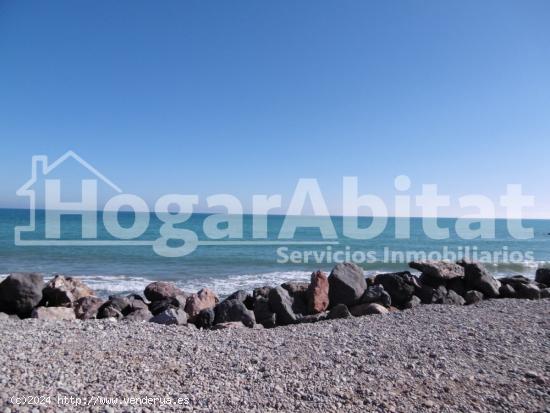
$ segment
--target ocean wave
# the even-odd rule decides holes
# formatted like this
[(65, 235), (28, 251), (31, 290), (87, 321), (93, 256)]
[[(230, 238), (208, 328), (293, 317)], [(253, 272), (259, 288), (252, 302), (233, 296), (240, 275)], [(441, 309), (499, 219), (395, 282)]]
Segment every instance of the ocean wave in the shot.
[[(251, 291), (255, 288), (265, 286), (276, 286), (291, 281), (306, 282), (310, 280), (311, 271), (276, 271), (261, 273), (237, 274), (220, 277), (202, 277), (178, 280), (173, 281), (177, 287), (187, 292), (196, 292), (202, 288), (208, 288), (217, 293), (220, 297), (224, 297), (238, 290)], [(136, 293), (142, 294), (147, 285), (160, 279), (152, 279), (140, 276), (124, 275), (73, 275), (94, 290), (99, 296), (106, 297), (110, 295)], [(534, 278), (537, 268), (548, 266), (550, 262), (542, 261), (526, 261), (519, 263), (507, 263), (485, 264), (487, 268), (494, 276), (499, 277), (521, 274), (529, 278)], [(365, 276), (372, 276), (380, 273), (398, 271), (392, 266), (384, 265), (376, 269), (370, 268), (364, 271)], [(51, 279), (51, 275), (43, 274), (46, 282)], [(9, 275), (7, 274), (0, 274), (0, 281)], [(406, 266), (398, 270), (406, 270)], [(417, 271), (410, 270), (417, 275)]]

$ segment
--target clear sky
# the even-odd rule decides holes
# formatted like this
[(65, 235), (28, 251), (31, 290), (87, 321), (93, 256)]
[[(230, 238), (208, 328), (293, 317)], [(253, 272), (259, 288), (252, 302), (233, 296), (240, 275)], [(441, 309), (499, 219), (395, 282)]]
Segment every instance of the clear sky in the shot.
[(342, 175), (359, 176), (361, 193), (375, 193), (390, 200), (394, 194), (393, 180), (397, 175), (408, 174), (413, 182), (410, 194), (418, 193), (422, 183), (438, 183), (441, 191), (455, 197), (475, 192), (497, 198), (509, 183), (523, 183), (524, 191), (536, 196), (537, 206), (529, 215), (550, 217), (550, 1), (532, 1), (176, 1), (131, 1), (0, 1), (0, 207), (27, 206), (27, 199), (16, 197), (15, 192), (29, 177), (31, 155), (45, 154), (55, 159), (71, 148), (127, 192), (136, 193), (152, 203), (160, 195), (171, 192), (200, 194), (233, 193), (245, 201), (257, 193), (279, 193), (288, 198), (299, 178), (317, 178), (331, 208), (339, 209)]

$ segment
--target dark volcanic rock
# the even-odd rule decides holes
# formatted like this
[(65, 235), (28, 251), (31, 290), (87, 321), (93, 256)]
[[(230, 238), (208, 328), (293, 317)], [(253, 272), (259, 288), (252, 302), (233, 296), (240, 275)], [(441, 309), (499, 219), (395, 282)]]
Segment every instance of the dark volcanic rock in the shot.
[(512, 285), (512, 287), (515, 287), (521, 284), (529, 284), (533, 281), (521, 275), (514, 275), (516, 276), (511, 276), (499, 278), (499, 282), (503, 285)]
[(15, 314), (22, 318), (29, 317), (34, 307), (39, 304), (42, 298), (42, 291), (44, 287), (44, 282), (42, 276), (36, 273), (12, 273), (0, 283), (0, 311), (9, 314)]
[(387, 307), (391, 306), (392, 302), (391, 297), (385, 290), (382, 284), (374, 285), (368, 287), (360, 299), (358, 303), (362, 304), (379, 303)]
[(253, 327), (256, 322), (255, 317), (253, 312), (247, 309), (243, 302), (236, 299), (232, 299), (230, 300), (225, 300), (217, 305), (214, 309), (215, 315), (214, 324), (239, 321), (248, 327)]
[(428, 286), (433, 288), (437, 288), (441, 286), (445, 286), (446, 287), (448, 281), (440, 278), (434, 278), (424, 273), (421, 273), (418, 279), (420, 285), (424, 286)]
[(516, 298), (527, 299), (540, 299), (540, 289), (535, 285), (531, 283), (529, 284), (520, 284), (513, 288), (516, 290)]
[(505, 277), (498, 279), (502, 285), (501, 290), (506, 294), (511, 294), (512, 289), (514, 291), (514, 295), (506, 295), (514, 298), (531, 299), (536, 299), (540, 298), (540, 288), (529, 279), (525, 277), (520, 275), (515, 275), (517, 276)]
[(434, 291), (435, 293), (432, 299), (432, 303), (435, 304), (458, 305), (465, 305), (465, 299), (452, 290), (448, 290), (444, 287), (440, 287)]
[(549, 288), (545, 288), (540, 290), (540, 298), (550, 298), (550, 286)]
[(418, 284), (409, 271), (403, 271), (405, 272), (378, 274), (375, 279), (375, 283), (378, 285), (382, 285), (385, 291), (390, 295), (392, 304), (396, 306), (402, 306), (410, 300), (415, 291), (418, 286)]
[(465, 280), (462, 278), (456, 278), (449, 280), (446, 285), (447, 290), (452, 290), (462, 297), (464, 297), (468, 289), (467, 289)]
[(413, 295), (409, 301), (403, 305), (403, 308), (406, 309), (411, 309), (416, 307), (422, 304), (422, 302), (420, 298), (415, 295)]
[(226, 298), (222, 301), (232, 300), (236, 300), (242, 303), (244, 303), (246, 299), (247, 300), (250, 295), (247, 291), (243, 290), (237, 290), (231, 294)]
[(214, 309), (210, 308), (200, 310), (199, 314), (195, 317), (195, 323), (196, 327), (206, 329), (212, 327), (214, 323), (215, 317), (215, 313)]
[[(438, 287), (434, 288), (430, 285), (422, 284), (420, 287), (415, 289), (414, 295), (418, 297), (421, 301), (422, 304), (432, 304), (434, 296)], [(443, 286), (439, 286), (444, 288), (446, 288)]]
[(248, 292), (244, 290), (238, 290), (233, 293), (224, 300), (230, 300), (235, 299), (243, 303), (249, 310), (253, 310), (255, 299), (255, 297)]
[(170, 308), (156, 315), (150, 319), (150, 322), (166, 325), (187, 325), (187, 313), (183, 309), (179, 308), (176, 309)]
[(276, 316), (274, 312), (270, 308), (268, 299), (262, 296), (256, 298), (253, 309), (255, 317), (257, 323), (262, 324), (266, 328), (270, 328), (276, 326)]
[(40, 304), (46, 306), (59, 307), (63, 306), (72, 307), (75, 302), (81, 298), (95, 295), (94, 291), (87, 286), (81, 281), (72, 277), (65, 277), (61, 275), (57, 275), (47, 283), (42, 292), (43, 297)]
[(547, 287), (550, 287), (550, 268), (539, 268), (536, 272), (535, 281), (539, 283), (543, 284)]
[(149, 304), (149, 309), (154, 316), (166, 310), (171, 308), (175, 309), (177, 308), (181, 308), (181, 302), (176, 298), (166, 298), (166, 299), (154, 301)]
[(125, 297), (128, 299), (130, 308), (129, 311), (133, 312), (137, 310), (149, 310), (148, 305), (145, 301), (143, 297), (142, 297), (138, 294), (130, 294)]
[(327, 318), (329, 320), (345, 318), (349, 318), (353, 317), (348, 308), (345, 304), (338, 304), (332, 308), (329, 312)]
[(123, 320), (128, 321), (150, 321), (153, 316), (153, 314), (146, 308), (139, 308), (126, 315)]
[(457, 264), (449, 262), (441, 261), (414, 261), (409, 263), (410, 267), (417, 270), (433, 279), (440, 279), (446, 281), (450, 280), (454, 278), (459, 278), (464, 277), (464, 269)]
[(311, 281), (307, 290), (307, 297), (308, 311), (311, 313), (320, 313), (326, 310), (329, 305), (329, 283), (328, 278), (324, 272), (320, 271), (312, 272)]
[(512, 285), (510, 284), (502, 284), (499, 290), (500, 297), (505, 298), (516, 298), (516, 292)]
[(146, 286), (144, 293), (145, 297), (150, 301), (157, 301), (166, 299), (170, 298), (174, 298), (178, 296), (182, 296), (186, 297), (191, 294), (186, 293), (178, 288), (172, 283), (168, 282), (158, 281), (159, 282), (154, 282)]
[(363, 272), (363, 270), (355, 264), (351, 263), (344, 263), (340, 264), (337, 264), (332, 270), (328, 278), (329, 282), (329, 294), (330, 306), (334, 306), (338, 304), (352, 305), (358, 302), (367, 287)]
[(266, 286), (262, 287), (259, 287), (254, 289), (253, 292), (253, 296), (254, 298), (261, 297), (268, 298), (270, 290), (272, 289), (272, 287)]
[(122, 319), (124, 316), (120, 310), (119, 310), (115, 307), (102, 305), (98, 311), (97, 314), (97, 318), (100, 319), (109, 318)]
[(464, 260), (459, 261), (459, 263), (464, 269), (465, 274), (464, 279), (467, 290), (476, 290), (482, 292), (487, 298), (495, 298), (499, 296), (500, 282), (493, 277), (485, 268), (484, 266), (476, 262), (471, 262)]
[(74, 307), (75, 314), (77, 318), (83, 320), (96, 318), (99, 308), (103, 305), (105, 301), (100, 298), (92, 296), (84, 297), (79, 299), (75, 302)]
[(305, 282), (301, 282), (289, 281), (291, 282), (286, 282), (280, 285), (282, 287), (288, 291), (291, 296), (296, 296), (297, 294), (301, 294), (305, 293), (309, 286), (309, 283)]
[(280, 286), (270, 290), (269, 295), (269, 306), (273, 312), (277, 314), (277, 324), (284, 325), (296, 323), (297, 317), (292, 308), (293, 304), (293, 299), (289, 294), (287, 290)]
[(468, 290), (464, 296), (465, 300), (465, 304), (468, 305), (474, 304), (480, 302), (484, 299), (484, 295), (480, 292), (475, 290)]
[(308, 308), (308, 291), (309, 283), (299, 282), (286, 282), (281, 285), (281, 287), (288, 291), (289, 294), (292, 299), (292, 306), (293, 312), (297, 315), (305, 315), (309, 313)]
[(112, 317), (117, 318), (121, 318), (129, 314), (133, 311), (132, 305), (130, 301), (127, 297), (121, 296), (110, 296), (106, 302), (102, 304), (97, 313), (97, 318), (101, 319), (104, 318), (108, 318)]

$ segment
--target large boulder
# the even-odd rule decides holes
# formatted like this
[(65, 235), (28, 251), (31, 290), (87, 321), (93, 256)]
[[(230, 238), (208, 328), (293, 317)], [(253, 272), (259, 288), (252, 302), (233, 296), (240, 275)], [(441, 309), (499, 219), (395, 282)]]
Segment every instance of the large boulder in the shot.
[(179, 308), (175, 309), (170, 308), (152, 317), (149, 321), (154, 323), (166, 325), (186, 325), (188, 320), (187, 313), (183, 310)]
[(145, 322), (150, 321), (153, 316), (153, 314), (146, 308), (139, 308), (126, 315), (123, 320), (126, 321), (141, 322)]
[(47, 306), (59, 307), (61, 306), (72, 307), (77, 300), (84, 297), (95, 296), (95, 292), (81, 281), (79, 279), (71, 277), (66, 277), (62, 275), (57, 275), (47, 283), (42, 292), (43, 296), (41, 303), (42, 305)]
[(32, 310), (31, 318), (34, 318), (44, 320), (72, 320), (76, 319), (75, 313), (73, 309), (68, 307), (38, 307)]
[(91, 296), (79, 298), (74, 304), (74, 311), (77, 318), (83, 320), (96, 318), (99, 308), (106, 302), (102, 299), (97, 297)]
[(364, 293), (367, 287), (365, 277), (362, 269), (353, 263), (340, 263), (333, 268), (328, 278), (329, 284), (329, 299), (331, 308), (339, 304), (344, 304), (348, 306), (357, 303)]
[(499, 290), (501, 283), (492, 276), (480, 263), (463, 260), (459, 261), (459, 265), (464, 268), (464, 272), (465, 274), (464, 279), (467, 290), (476, 290), (482, 292), (486, 298), (493, 298), (499, 297)]
[(377, 303), (367, 303), (354, 306), (349, 309), (349, 310), (352, 315), (357, 317), (360, 316), (378, 314), (385, 314), (390, 313), (388, 309), (382, 305)]
[(270, 290), (269, 295), (269, 306), (273, 312), (277, 315), (277, 323), (281, 325), (286, 325), (295, 323), (297, 320), (297, 316), (293, 309), (293, 303), (294, 301), (287, 290), (280, 286)]
[(384, 306), (388, 307), (392, 305), (391, 296), (385, 290), (382, 284), (374, 285), (368, 287), (365, 291), (361, 298), (360, 297), (359, 303), (363, 304), (378, 303)]
[(255, 317), (253, 312), (247, 309), (243, 302), (236, 299), (225, 300), (217, 305), (214, 309), (215, 315), (214, 324), (229, 322), (239, 321), (248, 327), (253, 327), (256, 322)]
[(533, 300), (541, 298), (540, 290), (538, 286), (532, 283), (527, 284), (519, 284), (513, 288), (516, 290), (516, 298)]
[(308, 293), (309, 283), (292, 281), (281, 284), (281, 287), (287, 290), (289, 294), (292, 299), (292, 309), (296, 315), (305, 315), (309, 313), (308, 308)]
[(185, 307), (185, 312), (188, 314), (190, 323), (191, 321), (192, 323), (201, 310), (208, 308), (213, 308), (218, 304), (219, 300), (216, 294), (211, 290), (207, 288), (203, 288), (195, 294), (193, 294), (187, 299)]
[(255, 298), (248, 292), (244, 290), (237, 290), (229, 296), (223, 301), (235, 299), (243, 303), (247, 308), (247, 309), (252, 310), (254, 305)]
[(200, 311), (198, 315), (195, 318), (195, 319), (194, 323), (197, 328), (201, 328), (205, 329), (210, 328), (213, 326), (215, 318), (215, 312), (213, 308), (208, 308)]
[(276, 315), (271, 309), (269, 303), (269, 299), (262, 296), (258, 296), (255, 301), (253, 310), (255, 317), (257, 323), (262, 324), (266, 328), (275, 327), (276, 323)]
[(512, 285), (510, 284), (502, 284), (500, 288), (499, 289), (499, 296), (503, 298), (516, 298), (516, 292)]
[(132, 307), (132, 303), (129, 298), (122, 296), (109, 296), (109, 298), (106, 302), (102, 304), (97, 313), (97, 319), (110, 318), (114, 318), (119, 319), (131, 313), (135, 309)]
[[(177, 298), (173, 297), (172, 298), (168, 298), (151, 302), (148, 307), (150, 311), (154, 316), (166, 310), (171, 308), (175, 309), (178, 308), (182, 308), (181, 303)], [(183, 307), (184, 309), (185, 305), (184, 303)]]
[(546, 286), (546, 287), (550, 287), (550, 268), (539, 268), (536, 272), (535, 281)]
[(451, 262), (441, 261), (413, 261), (409, 263), (410, 267), (419, 271), (427, 277), (436, 280), (448, 281), (454, 278), (460, 278), (464, 277), (464, 269), (459, 265)]
[(10, 314), (15, 314), (22, 318), (29, 317), (34, 307), (38, 305), (42, 298), (42, 291), (44, 287), (44, 282), (42, 276), (36, 273), (12, 273), (0, 283), (0, 312), (4, 312)]
[(446, 283), (446, 287), (448, 290), (452, 290), (462, 297), (464, 297), (468, 289), (466, 285), (466, 282), (464, 278), (455, 278), (450, 280)]
[(145, 301), (143, 297), (138, 294), (130, 294), (125, 297), (128, 299), (131, 308), (130, 312), (133, 312), (137, 310), (148, 310), (148, 305)]
[(392, 305), (397, 306), (402, 306), (410, 300), (415, 291), (418, 286), (416, 279), (407, 271), (402, 272), (377, 274), (374, 281), (376, 285), (382, 285), (384, 290), (390, 295)]
[(533, 299), (537, 299), (541, 298), (541, 290), (544, 289), (544, 284), (525, 277), (521, 275), (515, 275), (517, 276), (512, 276), (500, 278), (499, 280), (502, 285), (500, 289), (503, 294), (503, 296), (512, 298)]
[(150, 301), (157, 301), (172, 298), (176, 298), (177, 296), (181, 296), (187, 298), (189, 294), (176, 287), (173, 283), (161, 281), (158, 281), (148, 284), (144, 290), (144, 294), (146, 298)]
[(261, 297), (268, 298), (270, 290), (272, 289), (272, 287), (266, 286), (262, 287), (259, 287), (254, 289), (253, 292), (253, 296), (254, 298)]
[(329, 283), (328, 278), (324, 272), (320, 271), (316, 271), (311, 274), (311, 280), (306, 293), (308, 309), (308, 312), (314, 314), (320, 313), (326, 310), (329, 305)]

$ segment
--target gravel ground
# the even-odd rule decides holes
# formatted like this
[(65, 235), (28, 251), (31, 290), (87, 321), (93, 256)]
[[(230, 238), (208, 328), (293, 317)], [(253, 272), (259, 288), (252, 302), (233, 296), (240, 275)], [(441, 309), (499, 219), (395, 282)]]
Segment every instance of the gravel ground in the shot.
[[(0, 320), (0, 411), (182, 411), (285, 411), (400, 412), (417, 411), (452, 412), (550, 412), (550, 300), (531, 301), (502, 299), (485, 301), (470, 307), (431, 305), (397, 313), (269, 329), (231, 329), (216, 331), (200, 331), (186, 327), (103, 321), (51, 322), (36, 320)], [(40, 404), (31, 406), (13, 405), (13, 397), (35, 396)], [(119, 398), (119, 405), (104, 406), (98, 397)], [(140, 397), (141, 405), (122, 405), (124, 397)], [(159, 405), (169, 398), (184, 405)], [(154, 407), (152, 399), (146, 406), (144, 397), (160, 397)], [(78, 403), (91, 402), (97, 406), (74, 406)]]

